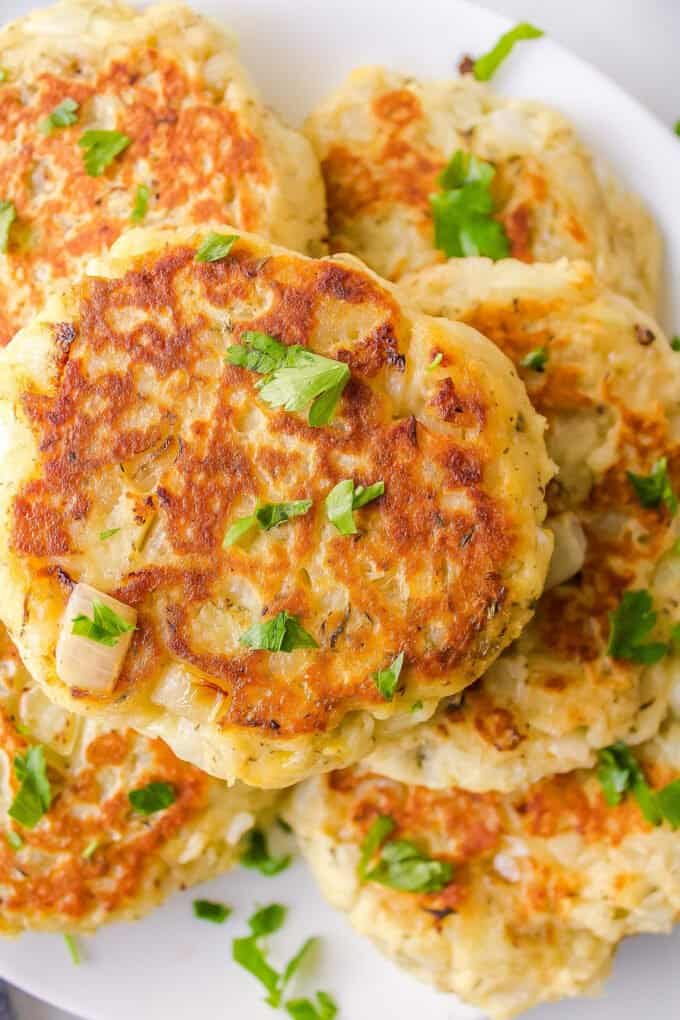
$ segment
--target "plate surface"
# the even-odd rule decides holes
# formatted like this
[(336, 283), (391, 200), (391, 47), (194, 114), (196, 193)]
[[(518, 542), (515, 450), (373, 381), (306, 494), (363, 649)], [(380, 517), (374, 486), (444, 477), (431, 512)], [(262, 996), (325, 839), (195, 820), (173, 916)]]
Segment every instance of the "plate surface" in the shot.
[[(31, 936), (0, 943), (0, 974), (31, 993), (90, 1020), (174, 1020), (215, 1017), (239, 1020), (271, 1020), (275, 1014), (263, 1003), (260, 986), (231, 961), (231, 938), (247, 932), (246, 920), (255, 906), (277, 901), (290, 907), (285, 929), (272, 939), (272, 961), (280, 965), (311, 933), (324, 937), (319, 960), (310, 977), (300, 982), (300, 995), (321, 987), (335, 994), (345, 1020), (424, 1017), (428, 1020), (464, 1020), (480, 1014), (426, 988), (388, 962), (321, 901), (301, 863), (273, 880), (238, 871), (204, 886), (200, 895), (223, 900), (234, 907), (233, 915), (222, 928), (194, 921), (191, 911), (192, 892), (180, 895), (152, 916), (133, 925), (116, 925), (83, 942), (87, 962), (75, 971), (59, 937)], [(424, 76), (452, 75), (461, 52), (483, 52), (509, 24), (503, 18), (457, 0), (369, 0), (327, 0), (296, 5), (288, 0), (230, 0), (227, 21), (240, 37), (243, 57), (269, 103), (295, 123), (355, 65), (378, 62)], [(680, 272), (680, 203), (676, 200), (680, 152), (672, 133), (604, 76), (547, 39), (522, 46), (499, 74), (495, 86), (507, 93), (535, 98), (557, 106), (574, 120), (593, 151), (613, 165), (621, 178), (643, 195), (664, 230), (667, 249), (666, 277), (673, 280)], [(675, 1020), (680, 1014), (680, 991), (672, 967), (680, 949), (680, 930), (672, 938), (645, 936), (625, 943), (602, 999), (572, 1001), (531, 1011), (530, 1020)], [(666, 297), (665, 326), (680, 330), (680, 287)], [(36, 4), (28, 0), (4, 0), (3, 20), (25, 13)], [(227, 6), (220, 0), (192, 0), (197, 9), (224, 19)]]

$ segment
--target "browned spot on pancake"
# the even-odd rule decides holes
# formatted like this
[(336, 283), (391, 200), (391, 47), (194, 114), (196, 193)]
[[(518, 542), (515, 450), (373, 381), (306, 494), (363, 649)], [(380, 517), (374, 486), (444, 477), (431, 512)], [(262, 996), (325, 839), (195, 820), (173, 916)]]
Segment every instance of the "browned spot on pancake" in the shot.
[(460, 448), (452, 448), (445, 456), (443, 461), (453, 485), (466, 486), (480, 482), (482, 477), (482, 466), (477, 455), (470, 451)]
[(483, 698), (481, 706), (477, 705), (478, 711), (474, 720), (476, 729), (485, 741), (490, 744), (498, 751), (510, 751), (516, 749), (525, 737), (517, 729), (514, 718), (508, 710), (484, 704)]
[(524, 204), (520, 204), (503, 215), (502, 220), (510, 245), (510, 253), (512, 257), (525, 262), (533, 262), (531, 240), (531, 216), (529, 208)]
[(406, 88), (383, 93), (375, 99), (372, 104), (373, 113), (379, 120), (383, 120), (401, 128), (423, 116), (422, 107), (418, 98), (413, 92)]
[(484, 427), (486, 420), (486, 409), (479, 395), (473, 392), (469, 393), (459, 390), (451, 377), (447, 377), (440, 384), (435, 395), (431, 400), (431, 404), (442, 419), (464, 427)]

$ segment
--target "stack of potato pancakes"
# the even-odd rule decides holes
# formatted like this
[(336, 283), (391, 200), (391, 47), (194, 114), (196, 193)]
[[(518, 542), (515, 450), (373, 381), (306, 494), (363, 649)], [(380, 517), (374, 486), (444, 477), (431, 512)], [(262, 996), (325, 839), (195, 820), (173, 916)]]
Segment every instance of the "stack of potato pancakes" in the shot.
[[(599, 170), (566, 119), (538, 103), (502, 98), (487, 84), (490, 60), (467, 60), (456, 79), (423, 83), (374, 66), (357, 71), (310, 116), (303, 133), (288, 129), (261, 101), (224, 30), (180, 5), (134, 10), (115, 0), (64, 0), (0, 31), (0, 931), (82, 932), (148, 912), (175, 890), (244, 862), (272, 875), (288, 862), (269, 851), (269, 823), (291, 827), (324, 896), (400, 965), (498, 1018), (599, 986), (624, 935), (669, 931), (680, 912), (680, 640), (680, 341), (667, 338), (654, 318), (661, 264), (658, 232), (638, 200)], [(323, 994), (312, 1012), (289, 1014), (330, 1020), (337, 1007)], [(224, 907), (199, 899), (197, 916), (224, 920)]]

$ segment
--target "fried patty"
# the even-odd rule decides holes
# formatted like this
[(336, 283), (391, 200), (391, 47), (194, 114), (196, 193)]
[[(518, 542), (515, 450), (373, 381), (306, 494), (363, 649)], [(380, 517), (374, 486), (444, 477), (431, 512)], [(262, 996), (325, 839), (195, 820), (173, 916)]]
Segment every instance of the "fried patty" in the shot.
[[(656, 829), (646, 821), (632, 797), (611, 808), (606, 802), (594, 770), (549, 778), (509, 794), (477, 794), (454, 788), (442, 792), (402, 784), (358, 767), (313, 779), (296, 789), (287, 814), (323, 894), (335, 908), (347, 913), (354, 928), (372, 939), (381, 950), (422, 979), (458, 996), (496, 1020), (505, 1020), (540, 1002), (596, 992), (608, 973), (618, 941), (638, 932), (668, 932), (680, 916), (680, 835), (666, 821)], [(410, 840), (425, 854), (451, 865), (452, 880), (439, 890), (425, 893), (400, 891), (372, 880), (361, 882), (358, 873), (361, 845), (373, 823), (380, 815), (390, 817), (395, 825), (389, 840)], [(667, 723), (659, 737), (637, 750), (650, 786), (660, 788), (680, 776), (680, 723)]]
[(656, 226), (637, 198), (624, 192), (613, 178), (599, 179), (591, 158), (562, 114), (539, 103), (503, 98), (469, 75), (458, 80), (422, 82), (379, 67), (359, 68), (310, 116), (306, 129), (321, 161), (328, 194), (331, 251), (351, 251), (386, 278), (397, 280), (406, 273), (445, 259), (435, 246), (429, 195), (439, 190), (438, 176), (457, 150), (469, 152), (495, 166), (494, 195), (498, 218), (506, 229), (512, 257), (528, 261), (550, 262), (562, 256), (590, 261), (603, 281), (650, 310), (656, 305), (661, 267), (661, 246)]
[[(172, 892), (224, 872), (238, 862), (246, 832), (273, 810), (274, 795), (239, 784), (231, 788), (177, 759), (161, 740), (145, 738), (129, 730), (114, 730), (101, 723), (82, 719), (51, 703), (25, 670), (4, 629), (0, 627), (0, 753), (2, 781), (0, 788), (0, 933), (11, 936), (28, 930), (89, 931), (111, 921), (136, 919), (160, 904)], [(32, 830), (12, 820), (7, 812), (19, 789), (13, 762), (35, 746), (43, 747), (53, 799), (49, 810)], [(175, 802), (152, 815), (135, 813), (127, 794), (153, 783), (170, 784)]]
[[(653, 639), (669, 640), (672, 627), (680, 620), (680, 558), (673, 546), (678, 534), (678, 517), (665, 502), (643, 507), (627, 472), (647, 477), (664, 457), (672, 489), (680, 494), (680, 359), (655, 321), (597, 283), (589, 266), (564, 262), (530, 267), (517, 262), (468, 259), (423, 271), (404, 281), (402, 290), (430, 314), (445, 314), (479, 328), (518, 365), (533, 404), (548, 420), (547, 445), (559, 472), (547, 491), (550, 515), (572, 514), (585, 535), (585, 557), (579, 572), (541, 596), (535, 617), (513, 646), (463, 698), (450, 700), (433, 718), (377, 751), (370, 765), (398, 779), (438, 787), (460, 785), (472, 790), (510, 790), (540, 777), (591, 765), (597, 749), (621, 738), (635, 744), (653, 735), (664, 715), (679, 665), (675, 649), (652, 666), (609, 655), (610, 619), (628, 590), (648, 590), (658, 617)], [(521, 364), (533, 352), (544, 351), (545, 360), (540, 370)]]
[[(138, 217), (148, 224), (229, 222), (305, 253), (320, 254), (325, 230), (323, 186), (317, 162), (306, 139), (283, 125), (262, 103), (237, 58), (234, 41), (220, 27), (178, 4), (160, 4), (141, 13), (116, 0), (64, 0), (0, 29), (0, 201), (11, 203), (16, 215), (0, 258), (0, 346), (37, 312), (51, 288), (73, 280), (82, 270), (84, 257), (100, 255)], [(118, 131), (130, 142), (97, 176), (89, 176), (80, 142), (88, 131)], [(71, 123), (47, 125), (45, 120), (64, 103), (78, 104)], [(146, 189), (146, 213), (137, 206), (138, 188)]]
[[(28, 667), (52, 698), (75, 711), (113, 714), (118, 722), (163, 736), (175, 752), (220, 777), (269, 786), (287, 785), (306, 774), (353, 762), (372, 747), (392, 717), (409, 720), (419, 699), (428, 706), (474, 681), (524, 626), (543, 584), (552, 542), (543, 527), (544, 490), (553, 469), (545, 450), (542, 419), (533, 411), (511, 362), (476, 330), (413, 313), (390, 288), (355, 260), (310, 260), (243, 233), (227, 256), (211, 263), (196, 259), (204, 235), (186, 230), (127, 232), (101, 264), (0, 352), (0, 411), (6, 443), (0, 477), (0, 609)], [(55, 651), (71, 589), (81, 580), (136, 610), (139, 616), (122, 672), (110, 693), (93, 694), (88, 676), (72, 689), (56, 674)], [(258, 387), (267, 377), (228, 361), (226, 352), (255, 332), (325, 358), (349, 378), (330, 423), (315, 428), (304, 411), (288, 411), (265, 400)], [(384, 494), (355, 512), (356, 534), (342, 534), (329, 519), (324, 501), (336, 484), (348, 479), (358, 485), (384, 484)], [(259, 506), (309, 500), (312, 507), (279, 527), (253, 530), (246, 543), (224, 544), (231, 526)], [(260, 623), (272, 628), (282, 612), (293, 616), (318, 647), (256, 649), (243, 645), (244, 634)], [(402, 654), (399, 682), (384, 692), (376, 675), (392, 668)]]

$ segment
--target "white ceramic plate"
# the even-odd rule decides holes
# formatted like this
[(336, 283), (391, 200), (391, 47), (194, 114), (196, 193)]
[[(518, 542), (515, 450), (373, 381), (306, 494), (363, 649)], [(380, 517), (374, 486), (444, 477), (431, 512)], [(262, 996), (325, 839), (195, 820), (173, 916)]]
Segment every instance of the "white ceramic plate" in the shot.
[[(74, 970), (61, 940), (55, 936), (30, 936), (0, 944), (0, 975), (35, 995), (90, 1020), (177, 1020), (213, 1018), (271, 1020), (275, 1014), (262, 1001), (261, 987), (231, 961), (231, 938), (247, 932), (246, 920), (254, 906), (276, 901), (289, 905), (289, 919), (282, 933), (272, 939), (272, 959), (279, 964), (311, 934), (323, 935), (322, 958), (300, 993), (322, 988), (335, 994), (345, 1020), (411, 1019), (458, 1020), (480, 1015), (419, 984), (384, 960), (323, 903), (300, 864), (273, 880), (238, 871), (207, 885), (200, 894), (233, 904), (233, 917), (221, 928), (192, 919), (191, 892), (182, 895), (142, 922), (112, 927), (83, 942), (87, 960)], [(243, 56), (269, 102), (295, 123), (355, 65), (378, 62), (428, 77), (453, 73), (461, 52), (482, 53), (508, 26), (504, 19), (459, 0), (248, 0), (231, 0), (227, 18), (241, 39)], [(573, 119), (594, 151), (613, 165), (621, 177), (644, 196), (665, 232), (668, 280), (680, 271), (680, 206), (677, 189), (680, 149), (670, 132), (604, 76), (548, 40), (522, 45), (494, 83), (505, 92), (541, 99), (562, 109)], [(641, 937), (624, 945), (603, 999), (570, 1001), (531, 1012), (534, 1020), (676, 1020), (680, 1014), (680, 995), (672, 964), (680, 949), (680, 931), (673, 938)], [(680, 329), (680, 289), (666, 298), (666, 327)], [(0, 6), (7, 19), (29, 11), (32, 0), (6, 0)], [(195, 8), (219, 17), (227, 6), (218, 0), (193, 0)]]

